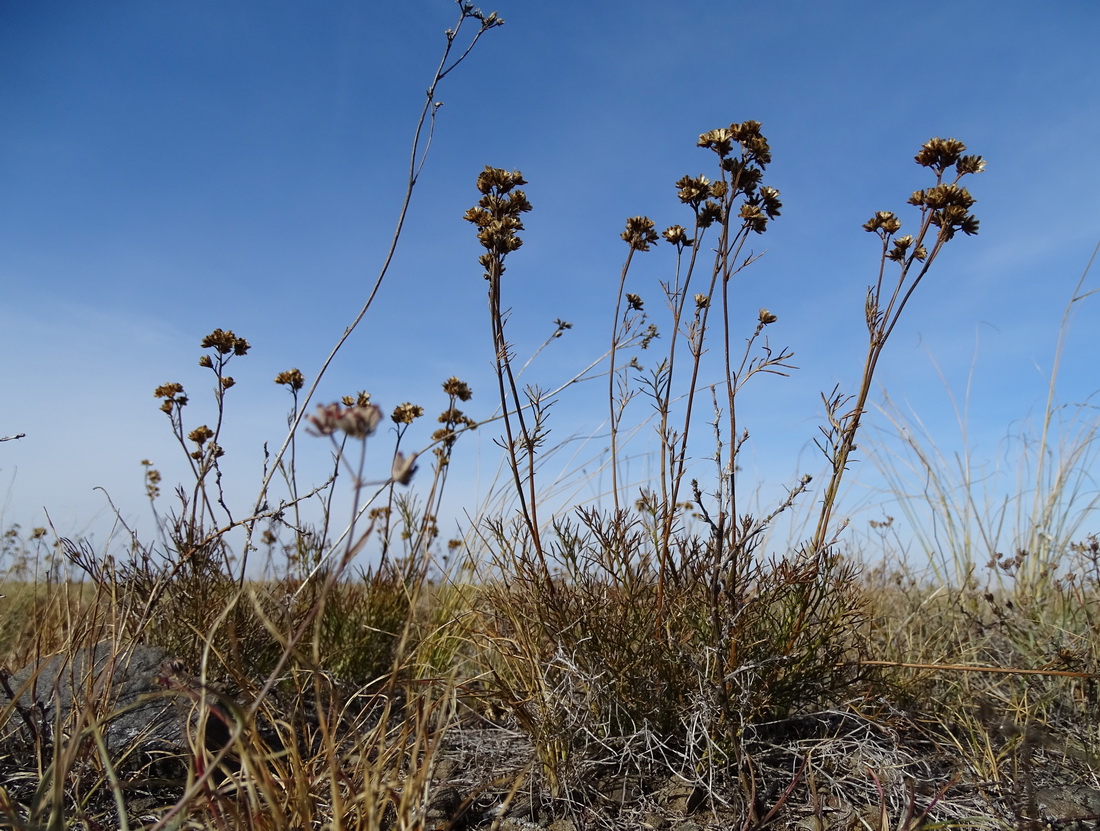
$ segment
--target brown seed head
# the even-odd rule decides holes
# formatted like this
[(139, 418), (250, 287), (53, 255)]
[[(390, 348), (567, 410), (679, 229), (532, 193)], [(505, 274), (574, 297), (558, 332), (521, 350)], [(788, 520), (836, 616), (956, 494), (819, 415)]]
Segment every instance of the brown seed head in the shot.
[(303, 375), (299, 369), (295, 368), (279, 373), (274, 380), (275, 384), (285, 385), (294, 392), (302, 389), (304, 385), (304, 379)]
[(710, 180), (705, 176), (699, 176), (694, 178), (687, 176), (682, 176), (675, 184), (678, 189), (678, 196), (681, 202), (696, 207), (712, 195)]
[(641, 216), (628, 218), (625, 231), (620, 235), (623, 240), (627, 242), (631, 249), (637, 251), (649, 251), (651, 244), (655, 244), (659, 238), (654, 229), (654, 222), (647, 217)]
[(472, 390), (467, 384), (456, 377), (452, 376), (443, 383), (443, 391), (461, 401), (469, 401), (472, 397)]
[(939, 173), (959, 161), (966, 148), (965, 144), (953, 138), (946, 139), (940, 138), (933, 138), (926, 142), (914, 158), (916, 162), (922, 166), (928, 167)]
[(417, 418), (423, 415), (424, 412), (423, 407), (406, 402), (396, 406), (391, 416), (391, 420), (395, 423), (400, 424), (410, 424)]
[(885, 211), (879, 211), (867, 222), (862, 227), (869, 232), (880, 232), (886, 235), (894, 234), (901, 226), (901, 222), (893, 212)]
[(185, 392), (182, 385), (178, 383), (173, 382), (164, 384), (156, 388), (154, 392), (154, 397), (159, 398), (164, 398), (170, 400), (174, 400)]
[(661, 235), (670, 243), (680, 248), (693, 244), (694, 240), (688, 237), (686, 229), (678, 224), (668, 227)]
[(734, 139), (732, 131), (728, 128), (718, 128), (707, 132), (700, 135), (697, 146), (714, 150), (719, 156), (725, 158), (732, 150), (732, 146)]
[(216, 328), (212, 333), (203, 338), (201, 344), (202, 348), (214, 348), (219, 354), (226, 355), (232, 353), (236, 355), (245, 355), (250, 347), (246, 340), (238, 337), (231, 331), (224, 331)]
[(188, 438), (201, 447), (207, 441), (214, 437), (213, 431), (207, 425), (203, 425), (191, 431)]

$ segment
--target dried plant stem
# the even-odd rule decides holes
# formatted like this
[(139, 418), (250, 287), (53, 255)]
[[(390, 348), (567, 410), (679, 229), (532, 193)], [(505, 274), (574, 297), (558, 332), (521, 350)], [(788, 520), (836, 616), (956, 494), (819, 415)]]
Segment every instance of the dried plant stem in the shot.
[(618, 477), (618, 426), (620, 413), (615, 392), (616, 380), (616, 357), (620, 342), (620, 317), (626, 280), (635, 249), (630, 248), (622, 268), (620, 278), (614, 313), (609, 360), (608, 387), (609, 419), (611, 450), (611, 459), (610, 470), (612, 482), (611, 486), (614, 509), (617, 513), (620, 509)]
[[(501, 308), (500, 273), (503, 269), (498, 261), (492, 261), (489, 267), (489, 296), (490, 314), (495, 353), (495, 367), (509, 461), (522, 516), (540, 561), (544, 561), (538, 522), (534, 456), (535, 444), (529, 431), (511, 367), (511, 351), (504, 335), (505, 315)], [(527, 467), (526, 480), (526, 495), (517, 447), (517, 443), (523, 447)], [(520, 438), (517, 442), (510, 413), (514, 413), (519, 428)], [(514, 408), (510, 409), (509, 400)]]
[[(965, 145), (953, 139), (932, 139), (924, 145), (914, 160), (935, 172), (936, 180), (934, 188), (915, 192), (908, 202), (921, 208), (921, 220), (916, 236), (894, 237), (902, 224), (892, 212), (878, 212), (863, 228), (880, 236), (882, 247), (877, 282), (868, 289), (865, 312), (869, 339), (859, 390), (850, 409), (841, 416), (838, 412), (852, 400), (835, 394), (825, 400), (830, 426), (825, 430), (825, 445), (819, 444), (831, 463), (830, 479), (825, 489), (817, 525), (806, 552), (809, 557), (821, 558), (831, 540), (831, 523), (842, 481), (853, 450), (877, 365), (886, 344), (909, 300), (948, 240), (959, 230), (969, 235), (977, 232), (978, 222), (968, 211), (975, 199), (957, 183), (965, 176), (985, 169), (981, 157), (963, 156)], [(884, 277), (888, 261), (900, 265), (896, 283), (884, 304)], [(951, 182), (945, 184), (944, 173), (953, 165), (957, 174)], [(933, 228), (937, 228), (930, 251), (924, 243)], [(910, 271), (917, 272), (910, 281)]]
[[(663, 443), (668, 443), (669, 416), (680, 328), (690, 283), (701, 247), (701, 240), (704, 230), (696, 213), (693, 229), (693, 243), (690, 247), (690, 254), (681, 285), (680, 272), (683, 249), (678, 246), (677, 251), (676, 277), (669, 295), (673, 307), (672, 338), (669, 347), (667, 367), (667, 378), (664, 393), (659, 403), (660, 415), (659, 434)], [(669, 506), (675, 500), (669, 491), (670, 467), (672, 459), (671, 445), (662, 448), (660, 460), (660, 480), (662, 503)], [(667, 548), (667, 536), (663, 542)]]
[(1087, 263), (1063, 312), (1048, 385), (1042, 428), (1037, 451), (1031, 533), (1027, 548), (1034, 556), (1027, 561), (1027, 571), (1024, 576), (1031, 585), (1035, 586), (1040, 578), (1040, 573), (1050, 560), (1048, 553), (1050, 546), (1048, 540), (1058, 497), (1063, 488), (1050, 488), (1045, 480), (1050, 434), (1055, 407), (1056, 387), (1071, 316), (1077, 302), (1088, 296), (1093, 292), (1080, 293), (1100, 249), (1100, 242), (1098, 242)]
[[(402, 233), (413, 193), (426, 160), (434, 130), (436, 113), (440, 105), (436, 100), (436, 90), (443, 79), (462, 63), (485, 32), (501, 23), (495, 16), (480, 18), (480, 25), (467, 47), (457, 59), (449, 60), (460, 29), (473, 10), (460, 1), (461, 12), (456, 26), (447, 32), (447, 42), (438, 66), (426, 92), (425, 102), (417, 122), (411, 146), (408, 177), (393, 234), (372, 288), (358, 313), (339, 338), (319, 369), (304, 397), (285, 438), (260, 486), (260, 490), (254, 505), (253, 516), (259, 515), (266, 504), (270, 483), (290, 445), (304, 414), (328, 368), (351, 334), (359, 325), (370, 308), (391, 265)], [(253, 521), (246, 524), (246, 541), (242, 552), (241, 572), (243, 576), (255, 526)], [(427, 125), (428, 133), (425, 140), (422, 136)]]

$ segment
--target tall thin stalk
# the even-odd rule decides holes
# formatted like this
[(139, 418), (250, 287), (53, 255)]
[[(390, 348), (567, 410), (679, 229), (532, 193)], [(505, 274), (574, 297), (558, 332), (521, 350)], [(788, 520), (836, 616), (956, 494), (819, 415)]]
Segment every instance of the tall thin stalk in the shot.
[[(445, 32), (446, 42), (440, 61), (426, 92), (425, 101), (416, 125), (411, 145), (407, 180), (394, 231), (388, 248), (372, 288), (358, 313), (339, 338), (316, 374), (312, 383), (303, 398), (285, 439), (273, 458), (270, 467), (261, 484), (250, 520), (246, 522), (246, 540), (243, 549), (241, 568), (243, 574), (255, 527), (255, 519), (263, 514), (271, 481), (290, 446), (296, 430), (323, 377), (334, 359), (352, 333), (359, 325), (370, 308), (391, 265), (402, 233), (414, 190), (425, 165), (433, 136), (436, 115), (441, 103), (436, 100), (438, 85), (467, 58), (484, 33), (505, 23), (495, 12), (485, 14), (464, 0), (457, 0), (459, 15), (456, 25)], [(470, 19), (476, 20), (478, 27), (459, 57), (452, 57), (462, 26)]]
[[(831, 463), (831, 475), (825, 490), (816, 528), (806, 551), (812, 557), (822, 556), (830, 541), (833, 516), (842, 480), (852, 453), (879, 359), (907, 303), (946, 243), (960, 230), (969, 235), (977, 234), (979, 222), (969, 211), (975, 200), (959, 182), (964, 176), (983, 171), (986, 162), (979, 156), (963, 155), (966, 145), (955, 139), (933, 138), (924, 144), (915, 157), (916, 163), (933, 171), (936, 185), (928, 189), (915, 191), (908, 201), (920, 209), (921, 218), (916, 235), (895, 236), (903, 224), (892, 211), (877, 212), (863, 227), (881, 238), (882, 250), (876, 283), (868, 289), (865, 310), (869, 341), (858, 393), (853, 399), (836, 391), (824, 398), (829, 426), (821, 428), (824, 438), (817, 443)], [(897, 263), (899, 269), (893, 287), (884, 286), (887, 262)], [(952, 167), (954, 178), (944, 179)]]
[(512, 369), (512, 352), (504, 332), (507, 314), (502, 305), (501, 278), (505, 270), (504, 261), (508, 254), (523, 246), (517, 232), (523, 230), (521, 214), (532, 210), (524, 191), (516, 189), (527, 183), (518, 171), (511, 172), (487, 166), (477, 179), (477, 189), (482, 195), (477, 205), (467, 211), (465, 218), (478, 228), (478, 240), (487, 252), (478, 259), (485, 270), (484, 277), (489, 282), (488, 296), (490, 320), (494, 347), (494, 364), (505, 432), (504, 442), (522, 516), (540, 563), (545, 566), (538, 519), (535, 458), (540, 432), (540, 409), (530, 393), (527, 398), (534, 412), (535, 423), (529, 427)]

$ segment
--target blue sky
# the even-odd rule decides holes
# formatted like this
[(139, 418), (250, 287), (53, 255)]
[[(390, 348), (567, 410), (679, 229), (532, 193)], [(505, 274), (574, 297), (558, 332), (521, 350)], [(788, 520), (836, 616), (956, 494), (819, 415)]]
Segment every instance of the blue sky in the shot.
[[(916, 412), (948, 454), (961, 446), (948, 392), (969, 399), (969, 433), (976, 459), (1012, 468), (1007, 438), (1042, 411), (1061, 313), (1100, 235), (1098, 6), (1094, 2), (921, 4), (684, 2), (501, 2), (495, 8), (505, 20), (440, 88), (437, 131), (398, 253), (375, 307), (342, 352), (318, 393), (323, 402), (365, 388), (387, 409), (407, 399), (441, 410), (440, 381), (457, 374), (475, 388), (468, 414), (483, 419), (493, 411), (491, 349), (477, 244), (461, 214), (477, 200), (473, 180), (486, 164), (522, 170), (534, 210), (504, 280), (511, 336), (522, 359), (547, 337), (557, 317), (575, 324), (528, 372), (526, 379), (552, 389), (605, 351), (624, 245), (618, 237), (627, 216), (649, 214), (660, 228), (689, 219), (671, 184), (682, 175), (712, 174), (710, 154), (694, 147), (700, 132), (746, 119), (760, 120), (774, 152), (766, 180), (782, 192), (784, 213), (754, 245), (767, 254), (739, 278), (736, 305), (748, 328), (762, 305), (779, 315), (771, 339), (792, 348), (799, 371), (791, 379), (765, 379), (744, 401), (754, 438), (742, 463), (763, 496), (822, 465), (811, 443), (821, 419), (820, 391), (855, 387), (865, 346), (862, 299), (876, 268), (876, 241), (859, 227), (877, 209), (906, 214), (905, 198), (928, 181), (911, 157), (930, 136), (955, 136), (988, 160), (988, 171), (971, 182), (982, 233), (953, 241), (906, 312), (880, 367), (877, 388)], [(411, 133), (455, 9), (452, 2), (37, 2), (9, 0), (0, 6), (0, 337), (3, 353), (0, 436), (25, 431), (27, 438), (0, 444), (0, 520), (42, 525), (46, 508), (60, 532), (105, 534), (111, 516), (101, 487), (132, 523), (146, 522), (140, 459), (153, 459), (170, 485), (184, 470), (152, 388), (178, 379), (191, 393), (190, 427), (211, 418), (207, 376), (196, 364), (200, 337), (220, 326), (249, 339), (253, 350), (234, 364), (225, 463), (230, 491), (250, 500), (258, 482), (262, 442), (281, 442), (289, 396), (270, 379), (294, 365), (310, 378), (361, 304), (382, 262), (404, 185)], [(1097, 296), (1077, 303), (1057, 391), (1062, 402), (1082, 402), (1097, 389)], [(488, 428), (459, 447), (450, 504), (456, 516), (482, 499), (498, 460)], [(556, 438), (599, 435), (607, 406), (591, 383), (565, 393), (554, 411)], [(883, 513), (867, 442), (847, 497), (859, 524)], [(635, 266), (631, 285), (657, 308), (656, 280), (669, 275), (670, 254), (659, 249)], [(301, 444), (307, 477), (321, 470), (328, 449)], [(598, 475), (576, 491), (581, 501), (599, 495)]]

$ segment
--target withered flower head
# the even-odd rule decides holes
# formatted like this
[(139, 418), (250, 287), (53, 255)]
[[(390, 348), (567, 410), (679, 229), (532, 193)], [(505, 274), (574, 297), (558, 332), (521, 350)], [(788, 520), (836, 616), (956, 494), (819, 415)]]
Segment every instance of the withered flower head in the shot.
[(978, 234), (979, 221), (975, 216), (966, 213), (964, 208), (957, 206), (950, 206), (942, 210), (933, 212), (931, 219), (932, 224), (940, 228), (940, 236), (944, 239), (952, 239), (956, 230), (961, 230), (968, 235)]
[(697, 146), (714, 150), (721, 157), (725, 157), (731, 152), (734, 139), (732, 131), (728, 128), (717, 128), (709, 131), (700, 135)]
[(476, 225), (478, 229), (477, 238), (487, 252), (478, 259), (486, 269), (486, 279), (500, 276), (504, 270), (502, 263), (506, 255), (522, 246), (522, 240), (516, 233), (525, 229), (519, 215), (532, 209), (523, 190), (510, 191), (526, 182), (518, 171), (511, 172), (486, 166), (485, 170), (478, 176), (477, 189), (483, 194), (477, 205), (469, 209), (464, 216), (466, 220)]
[(325, 405), (319, 405), (315, 414), (308, 417), (311, 427), (306, 430), (313, 435), (321, 436), (332, 435), (338, 431), (344, 432), (348, 437), (362, 439), (367, 437), (375, 431), (382, 417), (381, 409), (372, 404), (344, 406), (336, 403)]
[(779, 198), (779, 191), (775, 188), (767, 186), (760, 186), (758, 194), (759, 203), (764, 209), (769, 219), (773, 219), (780, 215), (780, 210), (782, 203)]
[(456, 377), (452, 376), (443, 383), (443, 391), (461, 401), (469, 401), (472, 397), (472, 390), (467, 384)]
[(740, 140), (743, 149), (744, 157), (762, 168), (771, 163), (772, 159), (770, 152), (770, 147), (767, 140), (760, 132), (761, 123), (753, 121), (745, 121), (741, 126)]
[(219, 328), (202, 339), (201, 346), (205, 348), (214, 348), (219, 354), (226, 355), (232, 353), (236, 355), (245, 355), (250, 347), (246, 340), (239, 338), (231, 331), (224, 331)]
[(424, 412), (423, 407), (406, 402), (397, 406), (391, 415), (391, 419), (394, 423), (401, 424), (410, 424), (417, 418), (423, 415)]
[(764, 307), (759, 310), (758, 317), (759, 323), (763, 325), (768, 325), (777, 321), (777, 316)]
[(980, 156), (965, 155), (960, 158), (956, 164), (956, 170), (959, 176), (984, 172), (986, 165), (985, 160)]
[(468, 14), (481, 22), (481, 29), (486, 31), (492, 28), (505, 25), (505, 20), (499, 17), (496, 11), (491, 12), (487, 15), (481, 12), (480, 9), (473, 8), (469, 3), (464, 8), (464, 13)]
[(928, 167), (939, 173), (959, 161), (966, 148), (965, 144), (953, 138), (946, 139), (940, 138), (933, 138), (923, 144), (921, 149), (914, 158), (916, 162), (922, 166)]
[(343, 404), (349, 407), (354, 406), (368, 406), (371, 402), (371, 394), (364, 391), (360, 391), (354, 396), (343, 396), (341, 400)]
[(203, 354), (205, 355), (200, 356), (198, 363), (200, 367), (209, 368), (213, 368), (213, 362), (209, 355)]
[(298, 368), (293, 369), (279, 373), (274, 380), (275, 384), (285, 385), (293, 391), (297, 391), (303, 388), (304, 384), (304, 376)]
[(339, 420), (343, 412), (343, 407), (335, 402), (327, 405), (318, 405), (316, 413), (306, 417), (311, 426), (306, 428), (308, 433), (318, 436), (326, 436), (334, 434), (339, 428)]
[(968, 211), (976, 201), (966, 188), (953, 183), (942, 183), (928, 189), (914, 192), (908, 202), (923, 209), (931, 209), (930, 222), (941, 229), (940, 236), (944, 239), (951, 239), (956, 231), (960, 230), (969, 235), (977, 234), (980, 221)]
[(677, 224), (669, 227), (661, 234), (668, 242), (681, 248), (693, 244), (694, 240), (687, 236), (687, 232), (685, 228)]
[(485, 169), (478, 177), (476, 187), (483, 194), (488, 194), (494, 191), (501, 194), (507, 193), (513, 188), (527, 184), (519, 171), (507, 171), (486, 165)]
[(185, 392), (182, 385), (175, 382), (162, 384), (154, 390), (154, 398), (164, 398), (170, 400), (174, 400)]
[(654, 229), (654, 222), (647, 217), (641, 216), (627, 218), (625, 231), (621, 234), (621, 238), (628, 243), (631, 249), (637, 251), (649, 251), (651, 244), (655, 244), (659, 238)]
[(207, 425), (203, 425), (191, 431), (188, 438), (197, 444), (201, 447), (207, 441), (214, 437), (213, 431)]
[(417, 454), (413, 453), (408, 455), (399, 452), (394, 455), (391, 471), (391, 478), (398, 483), (407, 486), (411, 481), (412, 477), (418, 468), (415, 463), (417, 459)]
[(952, 206), (957, 206), (965, 210), (970, 208), (976, 200), (971, 195), (967, 189), (954, 184), (940, 184), (923, 192), (924, 196), (923, 204), (934, 210)]
[(642, 298), (638, 295), (633, 293), (627, 293), (625, 296), (630, 309), (634, 311), (643, 311), (644, 305)]
[(345, 410), (339, 421), (340, 428), (351, 438), (365, 438), (374, 432), (382, 418), (382, 410), (374, 404), (352, 406)]
[(893, 246), (887, 255), (887, 258), (896, 262), (900, 262), (904, 260), (907, 252), (914, 242), (912, 235), (904, 235), (893, 240)]
[(707, 228), (715, 222), (721, 222), (725, 213), (721, 205), (713, 200), (709, 200), (699, 209), (697, 221), (700, 227)]
[(184, 393), (184, 389), (182, 385), (178, 383), (167, 383), (156, 388), (154, 392), (154, 397), (165, 399), (159, 409), (167, 414), (171, 414), (174, 408), (181, 408), (188, 403), (188, 398)]
[(902, 223), (893, 212), (887, 211), (879, 211), (867, 222), (862, 227), (869, 232), (882, 232), (887, 235), (893, 234), (900, 229)]
[(739, 215), (743, 222), (743, 225), (756, 233), (763, 233), (766, 229), (768, 219), (759, 206), (751, 201), (746, 201), (741, 207)]
[(708, 295), (701, 293), (696, 293), (694, 297), (695, 304), (698, 309), (702, 309), (709, 306), (710, 299)]
[(753, 193), (763, 177), (763, 171), (738, 157), (730, 157), (722, 160), (721, 166), (729, 175), (730, 182), (735, 191), (747, 194)]
[(678, 189), (678, 196), (681, 202), (697, 207), (703, 201), (711, 196), (711, 183), (707, 177), (702, 175), (694, 178), (687, 176), (682, 177), (674, 184)]
[(437, 417), (437, 422), (453, 426), (457, 425), (464, 424), (467, 418), (463, 412), (457, 408), (451, 407), (444, 411)]

